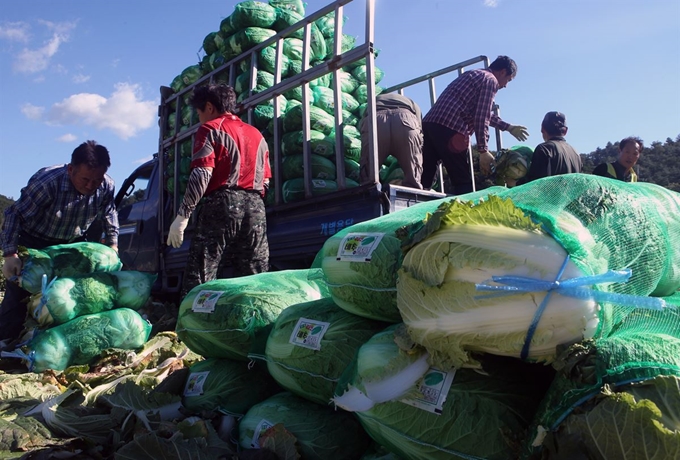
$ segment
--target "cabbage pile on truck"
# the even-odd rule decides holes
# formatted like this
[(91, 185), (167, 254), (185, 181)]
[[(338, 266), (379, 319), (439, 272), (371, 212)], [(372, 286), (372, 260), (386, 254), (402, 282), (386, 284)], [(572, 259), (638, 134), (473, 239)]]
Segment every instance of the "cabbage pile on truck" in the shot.
[[(283, 30), (304, 19), (304, 5), (295, 3), (245, 1), (236, 4), (234, 12), (220, 23), (218, 31), (212, 32), (205, 37), (202, 48), (205, 54), (201, 61), (185, 68), (169, 85), (176, 94), (211, 72), (216, 83), (222, 81), (233, 86), (239, 102), (274, 85), (276, 44), (263, 48), (257, 54), (257, 73), (253, 78), (251, 58), (247, 51)], [(312, 193), (316, 195), (338, 191), (337, 178), (338, 171), (344, 171), (346, 186), (351, 187), (358, 186), (361, 145), (358, 124), (365, 110), (367, 95), (365, 62), (360, 60), (337, 70), (343, 118), (342, 126), (343, 164), (341, 169), (336, 164), (335, 100), (333, 74), (329, 73), (309, 82), (308, 96), (311, 124), (310, 130)], [(273, 99), (254, 107), (252, 113), (252, 124), (263, 132), (271, 152), (278, 141), (282, 157), (283, 202), (304, 200), (303, 164), (302, 87), (296, 86), (277, 97), (279, 120), (274, 118)], [(331, 60), (334, 54), (334, 12), (311, 23), (309, 67)], [(184, 192), (188, 178), (192, 150), (191, 139), (184, 139), (179, 146), (179, 165), (175, 164), (175, 150), (169, 149), (165, 171), (166, 187), (171, 194), (178, 183), (180, 193)], [(188, 103), (191, 93), (187, 92), (172, 101), (163, 132), (165, 140), (188, 129), (198, 122), (197, 114)], [(281, 81), (302, 72), (303, 28), (299, 29), (282, 39)], [(399, 183), (400, 177), (397, 163), (391, 158), (381, 167), (381, 180)], [(341, 53), (353, 49), (356, 41), (355, 37), (342, 33)], [(234, 75), (230, 75), (228, 67), (221, 69), (223, 65), (243, 53), (244, 57), (233, 67)], [(277, 142), (273, 138), (275, 122), (279, 122), (283, 134)], [(375, 67), (375, 84), (379, 83), (385, 74)], [(242, 118), (248, 122), (248, 114), (244, 113)], [(383, 89), (376, 85), (376, 94)], [(272, 202), (273, 192), (267, 199)]]

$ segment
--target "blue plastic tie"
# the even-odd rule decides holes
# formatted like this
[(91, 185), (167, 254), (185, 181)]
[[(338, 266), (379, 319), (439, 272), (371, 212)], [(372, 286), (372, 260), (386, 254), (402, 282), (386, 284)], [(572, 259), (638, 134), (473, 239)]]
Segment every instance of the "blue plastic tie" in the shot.
[[(483, 299), (500, 297), (519, 293), (546, 292), (546, 295), (536, 311), (528, 330), (520, 356), (523, 361), (527, 358), (531, 341), (535, 332), (541, 317), (553, 293), (582, 300), (594, 300), (598, 302), (607, 302), (654, 310), (661, 310), (666, 307), (666, 302), (661, 298), (614, 293), (595, 290), (586, 286), (598, 284), (625, 283), (630, 279), (633, 272), (629, 269), (616, 271), (610, 270), (602, 274), (582, 276), (568, 279), (560, 280), (571, 257), (567, 255), (554, 281), (549, 281), (533, 278), (517, 276), (495, 276), (483, 283), (475, 284), (477, 291), (491, 291), (495, 294), (476, 296), (475, 299)], [(501, 285), (489, 285), (489, 280)]]
[(39, 304), (36, 308), (34, 314), (34, 318), (39, 319), (42, 312), (42, 308), (47, 304), (47, 298), (45, 294), (47, 290), (51, 288), (57, 279), (56, 275), (47, 285), (47, 275), (43, 273), (41, 281), (41, 293), (42, 293)]

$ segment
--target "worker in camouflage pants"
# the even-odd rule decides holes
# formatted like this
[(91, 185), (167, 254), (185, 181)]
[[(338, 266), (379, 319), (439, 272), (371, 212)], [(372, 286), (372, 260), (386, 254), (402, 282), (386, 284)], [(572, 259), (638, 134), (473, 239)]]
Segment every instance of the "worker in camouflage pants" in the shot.
[(196, 110), (201, 125), (195, 133), (190, 175), (182, 202), (170, 227), (167, 244), (176, 248), (181, 247), (188, 221), (200, 201), (195, 235), (192, 239), (181, 293), (183, 298), (194, 287), (215, 279), (223, 257), (233, 265), (233, 276), (243, 276), (267, 271), (269, 255), (265, 208), (263, 199), (271, 176), (267, 144), (262, 135), (256, 128), (245, 123), (235, 115), (236, 95), (230, 86), (223, 84), (210, 84), (195, 88), (189, 104)]
[(268, 263), (269, 253), (267, 236), (266, 214), (263, 200), (259, 193), (241, 190), (232, 190), (224, 188), (209, 195), (198, 209), (197, 229), (191, 241), (191, 247), (184, 279), (182, 298), (192, 287), (216, 279), (224, 252), (224, 263), (233, 267), (233, 276), (244, 276), (268, 271)]

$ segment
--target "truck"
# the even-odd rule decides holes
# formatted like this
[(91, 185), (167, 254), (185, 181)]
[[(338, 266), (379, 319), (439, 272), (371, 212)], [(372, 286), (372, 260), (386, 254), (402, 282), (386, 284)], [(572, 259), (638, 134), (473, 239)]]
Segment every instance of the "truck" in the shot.
[[(165, 244), (169, 228), (182, 199), (182, 181), (188, 177), (180, 158), (190, 157), (193, 138), (199, 126), (197, 118), (188, 116), (188, 98), (196, 86), (220, 81), (243, 86), (243, 73), (248, 77), (248, 89), (239, 96), (240, 116), (255, 125), (258, 107), (270, 107), (271, 119), (266, 127), (273, 178), (267, 197), (267, 228), (270, 251), (270, 270), (308, 269), (326, 240), (338, 231), (357, 223), (395, 212), (421, 202), (446, 197), (441, 167), (439, 173), (439, 190), (421, 190), (381, 181), (376, 142), (375, 119), (376, 76), (374, 38), (375, 0), (364, 0), (366, 4), (364, 43), (349, 47), (343, 42), (343, 8), (354, 0), (336, 0), (235, 56), (219, 51), (202, 60), (213, 70), (202, 69), (202, 75), (179, 89), (165, 86), (160, 89), (161, 99), (158, 111), (160, 128), (158, 150), (151, 160), (140, 166), (123, 182), (116, 197), (120, 225), (119, 254), (125, 268), (159, 274), (152, 293), (159, 297), (176, 299), (180, 291), (194, 225), (191, 219), (182, 246), (176, 249)], [(349, 116), (343, 109), (340, 72), (358, 64), (366, 66), (366, 99), (364, 115), (367, 119), (369, 148), (368, 179), (354, 184), (345, 174), (346, 138), (342, 134)], [(312, 176), (312, 146), (310, 114), (313, 103), (310, 86), (329, 75), (334, 99), (333, 113), (335, 138), (334, 160), (337, 170), (333, 192), (314, 194), (314, 187), (321, 179)], [(278, 99), (296, 90), (301, 94), (302, 174), (304, 197), (288, 201), (284, 193), (282, 138), (285, 133), (282, 127), (283, 112)], [(435, 77), (447, 75), (452, 78), (473, 66), (489, 67), (487, 56), (477, 56), (381, 90), (403, 94), (418, 85), (427, 85), (431, 105), (436, 101)], [(315, 29), (320, 20), (332, 21), (333, 35), (342, 39), (333, 41), (327, 59), (310, 63)], [(300, 71), (284, 78), (282, 70), (286, 40), (291, 36), (302, 37), (302, 60)], [(259, 65), (263, 50), (268, 48), (275, 57), (273, 85), (266, 88), (258, 87)], [(221, 267), (219, 278), (230, 278), (230, 267)], [(178, 120), (183, 117), (191, 121), (181, 127)], [(496, 143), (499, 151), (501, 139), (497, 130)]]

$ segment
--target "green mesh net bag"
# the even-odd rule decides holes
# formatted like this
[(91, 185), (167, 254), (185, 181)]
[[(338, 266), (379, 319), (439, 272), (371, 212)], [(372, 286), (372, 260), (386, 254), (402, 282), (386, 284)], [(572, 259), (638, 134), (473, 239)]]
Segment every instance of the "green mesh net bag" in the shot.
[(615, 328), (607, 335), (562, 348), (553, 366), (557, 371), (557, 376), (542, 402), (526, 441), (524, 452), (525, 457), (542, 454), (544, 458), (568, 458), (556, 456), (560, 451), (581, 458), (637, 458), (654, 459), (677, 458), (680, 448), (680, 427), (677, 421), (677, 410), (680, 405), (680, 295), (666, 297), (667, 306), (663, 310), (637, 309), (630, 312), (618, 322)]
[[(401, 316), (397, 306), (396, 295), (397, 272), (401, 265), (403, 256), (399, 234), (402, 227), (420, 222), (436, 210), (441, 203), (451, 199), (442, 199), (417, 204), (405, 209), (347, 227), (327, 239), (320, 251), (323, 255), (322, 268), (333, 298), (340, 307), (354, 314), (368, 318), (391, 322), (401, 322)], [(492, 193), (503, 189), (499, 187), (461, 196), (460, 198), (473, 201), (481, 199)]]
[(274, 30), (258, 27), (248, 27), (238, 31), (225, 40), (225, 49), (228, 54), (232, 56), (236, 56), (277, 34)]
[(116, 272), (101, 272), (71, 277), (56, 278), (44, 286), (41, 292), (31, 296), (28, 303), (28, 312), (36, 320), (41, 327), (62, 324), (79, 316), (111, 310), (115, 308), (129, 308), (135, 310), (142, 308), (148, 300), (151, 294), (151, 288), (158, 275), (134, 271), (118, 271)]
[(444, 204), (419, 228), (412, 226), (397, 286), (398, 308), (414, 340), (429, 349), (433, 362), (443, 366), (475, 365), (469, 351), (478, 351), (549, 363), (555, 359), (557, 346), (607, 336), (631, 313), (639, 309), (661, 310), (666, 302), (655, 296), (672, 294), (680, 287), (678, 272), (680, 240), (676, 235), (680, 226), (678, 210), (679, 194), (651, 184), (632, 184), (584, 174), (571, 174), (546, 178), (501, 192), (478, 205), (452, 201)]
[(268, 328), (285, 308), (293, 304), (328, 297), (328, 291), (324, 283), (319, 280), (308, 279), (316, 270), (287, 270), (263, 273), (230, 279), (218, 279), (197, 286), (190, 291), (182, 301), (180, 305), (176, 330), (179, 337), (192, 351), (207, 358), (226, 358), (238, 360), (247, 360), (247, 355), (258, 342), (260, 336), (268, 333)]
[(110, 348), (127, 349), (137, 349), (144, 345), (148, 339), (152, 326), (135, 311), (125, 308), (121, 308), (105, 312), (81, 316), (58, 326), (39, 331), (24, 345), (13, 352), (3, 352), (3, 357), (13, 357), (20, 358), (27, 364), (29, 371), (40, 372), (50, 369), (60, 371), (70, 366), (88, 364), (105, 350)]
[[(283, 135), (281, 141), (281, 151), (284, 156), (290, 155), (303, 154), (304, 134), (302, 131), (292, 131)], [(326, 138), (324, 134), (315, 130), (310, 130), (310, 147), (313, 153), (315, 150), (316, 143)]]
[(48, 281), (55, 277), (66, 277), (97, 272), (103, 272), (118, 271), (123, 267), (116, 251), (108, 246), (99, 243), (89, 242), (79, 242), (52, 246), (39, 250), (28, 248), (20, 248), (19, 252), (23, 265), (20, 281), (21, 287), (33, 294), (40, 292), (43, 285), (43, 274), (47, 277)]
[(243, 1), (235, 5), (234, 10), (230, 16), (231, 27), (235, 30), (251, 27), (270, 28), (274, 23), (277, 17), (275, 7), (267, 3), (256, 1)]
[(305, 7), (306, 3), (301, 0), (269, 0), (269, 4), (274, 7), (282, 10), (286, 10), (294, 12), (298, 15), (304, 17), (305, 13)]
[(261, 448), (265, 443), (267, 438), (290, 440), (290, 458), (299, 458), (308, 460), (359, 459), (370, 445), (370, 439), (357, 420), (352, 414), (307, 401), (289, 392), (281, 392), (253, 406), (240, 421), (238, 429), (238, 443), (242, 449)]
[(249, 408), (282, 390), (266, 371), (264, 363), (249, 363), (226, 359), (217, 359), (211, 358), (193, 364), (190, 368), (190, 372), (185, 385), (182, 397), (182, 403), (184, 407), (193, 412), (208, 411), (216, 411), (241, 418)]
[[(311, 177), (314, 179), (336, 180), (336, 166), (331, 160), (320, 155), (310, 154)], [(302, 153), (301, 154), (289, 155), (283, 157), (282, 166), (283, 179), (287, 180), (295, 178), (300, 178), (304, 176), (303, 157)]]
[(270, 375), (285, 389), (303, 398), (322, 405), (327, 405), (333, 396), (336, 384), (340, 376), (351, 362), (358, 348), (376, 333), (385, 327), (386, 323), (371, 320), (354, 315), (339, 308), (330, 297), (318, 300), (291, 305), (280, 314), (268, 336), (264, 355), (250, 354), (249, 358), (264, 359)]
[[(320, 132), (326, 135), (330, 134), (335, 125), (335, 121), (334, 117), (330, 115), (320, 108), (315, 106), (309, 106), (310, 125), (310, 129)], [(284, 132), (298, 131), (302, 128), (303, 112), (302, 105), (291, 107), (283, 117), (283, 124)], [(313, 99), (313, 93), (310, 89), (310, 95)]]
[(446, 372), (427, 365), (427, 351), (409, 341), (402, 324), (395, 324), (376, 334), (361, 346), (354, 360), (339, 379), (333, 403), (340, 408), (355, 413), (370, 436), (400, 458), (419, 459), (516, 459), (525, 432), (534, 415), (542, 394), (546, 391), (554, 372), (548, 367), (525, 363), (509, 358), (484, 356), (483, 372), (467, 369), (452, 369)]
[[(314, 105), (322, 109), (328, 113), (334, 116), (335, 98), (333, 89), (321, 86), (317, 86), (313, 88), (314, 98)], [(358, 109), (359, 103), (350, 93), (341, 93), (341, 99), (342, 109), (352, 112)]]
[[(305, 200), (305, 191), (304, 178), (294, 178), (286, 181), (282, 184), (283, 200), (287, 203)], [(331, 193), (338, 191), (338, 185), (336, 181), (323, 179), (311, 179), (310, 188), (312, 196), (318, 196)]]

